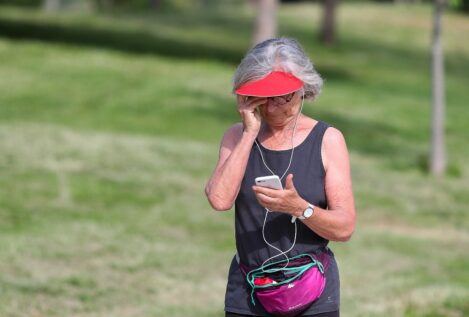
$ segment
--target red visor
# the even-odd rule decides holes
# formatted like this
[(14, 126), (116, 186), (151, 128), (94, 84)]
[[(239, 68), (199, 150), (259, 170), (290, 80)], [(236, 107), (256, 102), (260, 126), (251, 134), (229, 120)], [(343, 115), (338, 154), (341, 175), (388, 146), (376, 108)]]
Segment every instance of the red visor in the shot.
[(264, 97), (280, 96), (292, 93), (302, 88), (304, 83), (299, 79), (293, 75), (289, 73), (277, 71), (274, 71), (265, 77), (259, 80), (247, 83), (236, 90), (236, 94), (247, 96)]

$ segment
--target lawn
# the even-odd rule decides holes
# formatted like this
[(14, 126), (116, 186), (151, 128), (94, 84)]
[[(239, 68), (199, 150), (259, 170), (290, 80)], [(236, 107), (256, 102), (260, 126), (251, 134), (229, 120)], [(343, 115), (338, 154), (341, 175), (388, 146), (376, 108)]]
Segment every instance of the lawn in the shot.
[[(230, 86), (234, 69), (249, 45), (253, 14), (250, 10), (154, 14), (115, 13), (111, 15), (70, 14), (48, 15), (29, 10), (0, 6), (0, 192), (0, 316), (182, 316), (222, 316), (224, 292), (229, 261), (235, 252), (232, 212), (218, 213), (211, 211), (202, 191), (216, 161), (219, 141), (225, 129), (238, 119)], [(429, 143), (431, 95), (430, 56), (431, 7), (342, 4), (339, 13), (339, 43), (325, 48), (315, 39), (321, 9), (313, 4), (282, 6), (280, 14), (280, 33), (300, 40), (327, 82), (319, 101), (305, 105), (305, 113), (334, 125), (345, 133), (350, 152), (358, 218), (356, 232), (348, 243), (331, 243), (341, 270), (342, 316), (384, 316), (433, 317), (469, 315), (469, 213), (469, 170), (467, 141), (469, 68), (469, 18), (449, 12), (444, 19), (444, 41), (446, 57), (446, 136), (449, 167), (446, 177), (435, 178), (425, 172)]]

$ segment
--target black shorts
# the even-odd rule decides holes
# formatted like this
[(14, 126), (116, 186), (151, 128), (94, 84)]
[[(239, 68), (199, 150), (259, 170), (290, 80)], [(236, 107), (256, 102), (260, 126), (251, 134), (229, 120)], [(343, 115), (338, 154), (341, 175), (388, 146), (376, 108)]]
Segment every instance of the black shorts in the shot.
[[(338, 317), (340, 316), (339, 311), (335, 311), (333, 312), (329, 312), (312, 315), (304, 316), (302, 317)], [(225, 317), (252, 317), (252, 315), (246, 315), (233, 313), (229, 312), (225, 312)]]

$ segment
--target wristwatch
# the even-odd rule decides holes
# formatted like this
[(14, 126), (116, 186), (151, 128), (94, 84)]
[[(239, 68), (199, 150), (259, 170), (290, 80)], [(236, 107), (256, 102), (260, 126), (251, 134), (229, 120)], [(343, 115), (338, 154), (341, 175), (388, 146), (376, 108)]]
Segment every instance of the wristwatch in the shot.
[(304, 220), (310, 218), (314, 213), (314, 208), (315, 208), (312, 204), (308, 204), (308, 206), (303, 212), (302, 216), (299, 217), (300, 220)]

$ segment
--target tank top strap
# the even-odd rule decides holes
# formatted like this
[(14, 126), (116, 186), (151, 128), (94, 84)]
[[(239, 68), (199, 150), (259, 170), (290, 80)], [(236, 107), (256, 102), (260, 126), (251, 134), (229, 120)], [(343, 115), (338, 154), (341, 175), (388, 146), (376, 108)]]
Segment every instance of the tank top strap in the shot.
[(306, 141), (306, 149), (309, 160), (309, 164), (317, 171), (320, 171), (322, 175), (324, 173), (324, 169), (321, 152), (322, 143), (324, 135), (326, 131), (330, 126), (330, 125), (322, 121), (318, 121), (312, 130)]
[(329, 124), (323, 121), (318, 121), (315, 133), (314, 134), (316, 140), (319, 145), (321, 145), (323, 137), (326, 131), (330, 126)]
[(313, 128), (305, 141), (308, 145), (308, 147), (312, 148), (315, 150), (320, 149), (322, 144), (323, 137), (325, 133), (325, 131), (331, 126), (325, 122), (321, 121), (318, 121), (316, 125)]

